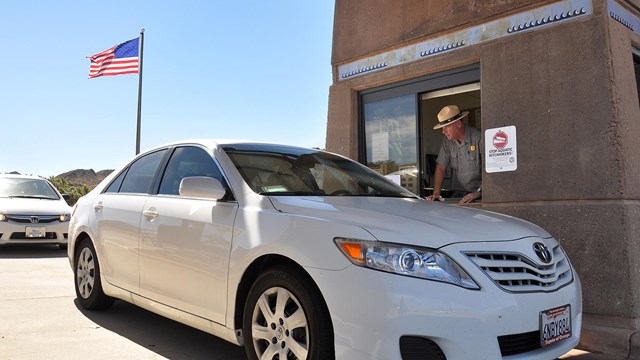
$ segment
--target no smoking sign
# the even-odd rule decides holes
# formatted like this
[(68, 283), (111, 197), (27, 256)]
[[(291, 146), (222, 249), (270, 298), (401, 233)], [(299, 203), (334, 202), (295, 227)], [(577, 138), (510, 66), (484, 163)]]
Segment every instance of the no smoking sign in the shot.
[(516, 130), (515, 126), (508, 126), (506, 127), (487, 129), (485, 132), (485, 168), (487, 173), (510, 171), (515, 171), (517, 168), (517, 153)]

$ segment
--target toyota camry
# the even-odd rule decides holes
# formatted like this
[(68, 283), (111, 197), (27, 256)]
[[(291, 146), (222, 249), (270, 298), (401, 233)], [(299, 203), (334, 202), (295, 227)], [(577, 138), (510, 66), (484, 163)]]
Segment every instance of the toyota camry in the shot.
[(78, 302), (85, 310), (106, 309), (118, 298), (245, 347), (248, 359), (340, 359), (351, 360), (474, 359), (553, 359), (571, 350), (579, 342), (582, 314), (581, 283), (563, 248), (548, 232), (527, 221), (483, 210), (426, 201), (361, 164), (341, 156), (320, 150), (257, 142), (192, 140), (158, 146), (125, 163), (75, 205), (70, 222), (68, 255), (72, 269)]

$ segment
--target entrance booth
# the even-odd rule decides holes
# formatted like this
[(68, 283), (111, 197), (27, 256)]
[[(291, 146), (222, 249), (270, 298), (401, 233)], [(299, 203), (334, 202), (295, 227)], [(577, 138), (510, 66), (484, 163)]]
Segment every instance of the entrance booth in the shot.
[[(480, 129), (487, 140), (483, 150), (482, 201), (470, 205), (527, 219), (547, 229), (564, 246), (582, 279), (584, 315), (581, 347), (590, 350), (640, 358), (640, 137), (640, 3), (636, 0), (516, 0), (481, 2), (437, 0), (378, 0), (366, 2), (336, 0), (332, 57), (333, 83), (330, 89), (326, 149), (356, 159), (422, 197), (433, 191), (435, 162), (443, 138), (441, 130), (434, 130), (438, 113), (445, 105), (457, 105), (461, 111), (469, 111), (465, 124)], [(496, 134), (506, 128), (513, 132), (513, 161), (503, 167), (490, 162), (507, 140)], [(454, 196), (460, 188), (452, 169), (447, 170), (441, 194)]]

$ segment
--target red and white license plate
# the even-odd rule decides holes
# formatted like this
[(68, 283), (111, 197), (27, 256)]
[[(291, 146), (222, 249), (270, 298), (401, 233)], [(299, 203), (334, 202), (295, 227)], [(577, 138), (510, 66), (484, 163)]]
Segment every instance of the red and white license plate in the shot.
[(557, 308), (550, 309), (540, 312), (540, 339), (542, 347), (548, 346), (555, 343), (571, 337), (572, 332), (571, 319), (571, 305), (565, 305)]

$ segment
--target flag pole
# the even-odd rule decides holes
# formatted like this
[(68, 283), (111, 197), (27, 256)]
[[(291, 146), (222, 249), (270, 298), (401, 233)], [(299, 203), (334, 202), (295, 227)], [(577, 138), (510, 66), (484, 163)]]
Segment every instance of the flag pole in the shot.
[(140, 32), (140, 43), (139, 66), (139, 80), (138, 97), (137, 120), (136, 146), (136, 155), (140, 154), (140, 144), (141, 122), (141, 104), (142, 82), (143, 60), (144, 34), (144, 28), (142, 28)]

